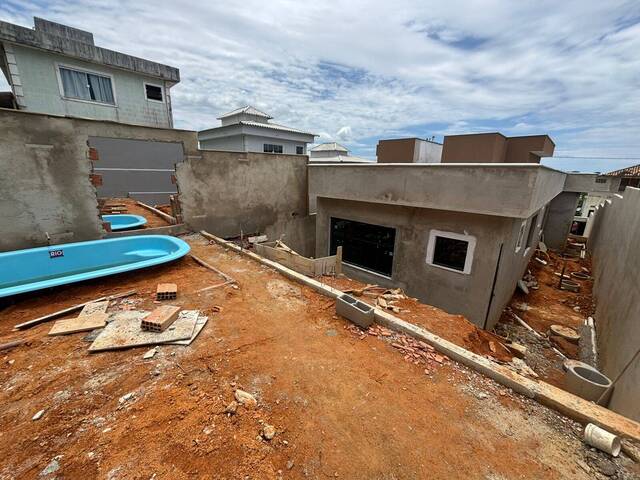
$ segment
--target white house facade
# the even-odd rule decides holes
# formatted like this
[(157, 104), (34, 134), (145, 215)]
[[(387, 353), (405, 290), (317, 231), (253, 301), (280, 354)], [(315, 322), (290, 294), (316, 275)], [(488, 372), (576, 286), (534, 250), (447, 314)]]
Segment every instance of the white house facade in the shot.
[(247, 106), (227, 113), (217, 118), (222, 121), (220, 126), (198, 132), (198, 140), (200, 148), (204, 150), (215, 150), (303, 155), (307, 155), (307, 145), (314, 142), (315, 134), (270, 122), (271, 116), (250, 106)]

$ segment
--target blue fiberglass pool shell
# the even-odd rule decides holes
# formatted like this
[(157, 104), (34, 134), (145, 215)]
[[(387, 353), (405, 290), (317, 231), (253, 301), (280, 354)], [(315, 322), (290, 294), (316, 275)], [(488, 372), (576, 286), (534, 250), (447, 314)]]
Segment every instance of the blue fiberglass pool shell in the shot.
[(190, 250), (190, 246), (182, 240), (174, 237), (161, 235), (147, 235), (116, 238), (65, 244), (0, 253), (0, 298), (18, 294), (101, 277), (149, 267), (172, 261), (185, 256)]
[(139, 228), (146, 224), (147, 222), (146, 218), (142, 216), (130, 214), (117, 214), (115, 215), (104, 215), (100, 218), (104, 221), (110, 222), (112, 231), (119, 231)]

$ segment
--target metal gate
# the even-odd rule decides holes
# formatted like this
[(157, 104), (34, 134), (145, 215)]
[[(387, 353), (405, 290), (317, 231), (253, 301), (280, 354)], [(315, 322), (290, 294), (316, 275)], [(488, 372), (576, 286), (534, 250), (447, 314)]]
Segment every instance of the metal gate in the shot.
[(181, 143), (138, 140), (100, 137), (89, 137), (90, 146), (98, 150), (99, 160), (94, 162), (94, 171), (102, 176), (102, 185), (97, 187), (98, 198), (130, 197), (151, 205), (169, 203), (169, 196), (178, 192), (176, 186), (171, 179), (175, 172), (175, 164), (183, 161), (183, 147)]

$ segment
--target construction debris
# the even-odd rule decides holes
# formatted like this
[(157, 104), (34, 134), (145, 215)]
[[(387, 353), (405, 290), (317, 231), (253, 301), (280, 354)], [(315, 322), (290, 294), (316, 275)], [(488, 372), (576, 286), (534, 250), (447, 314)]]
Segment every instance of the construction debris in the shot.
[(167, 305), (156, 308), (149, 315), (142, 319), (140, 325), (141, 329), (154, 332), (163, 332), (177, 319), (180, 311), (180, 307), (170, 305)]
[(4, 350), (8, 350), (14, 348), (23, 344), (26, 343), (26, 339), (18, 339), (20, 340), (16, 340), (0, 344), (0, 351)]
[(103, 312), (96, 312), (85, 315), (82, 315), (75, 318), (56, 321), (48, 334), (51, 336), (64, 335), (81, 332), (90, 331), (95, 329), (102, 328), (106, 326), (109, 315)]
[(197, 314), (186, 314), (193, 311), (180, 312), (179, 316), (167, 330), (160, 332), (145, 331), (140, 329), (140, 322), (149, 313), (138, 311), (124, 311), (114, 313), (110, 316), (110, 321), (93, 342), (89, 349), (92, 353), (97, 352), (130, 348), (139, 346), (164, 344), (180, 340), (187, 340), (193, 336), (197, 319)]
[(177, 285), (174, 283), (162, 283), (158, 284), (156, 292), (156, 300), (160, 301), (165, 300), (172, 300), (177, 298)]
[(271, 425), (265, 424), (263, 427), (261, 434), (264, 439), (269, 441), (273, 439), (276, 435), (276, 431), (275, 427)]
[(149, 359), (153, 358), (158, 351), (158, 347), (154, 347), (146, 352), (143, 356), (143, 359)]
[(257, 407), (257, 401), (255, 397), (251, 394), (247, 392), (240, 389), (236, 389), (234, 393), (235, 398), (238, 403), (250, 409)]
[(26, 329), (44, 322), (46, 322), (84, 308), (87, 305), (107, 300), (112, 300), (133, 295), (136, 293), (135, 289), (124, 293), (101, 297), (81, 304), (75, 305), (59, 311), (19, 324), (14, 327), (16, 329)]
[(33, 421), (37, 421), (38, 420), (44, 415), (45, 411), (43, 408), (42, 410), (38, 411), (32, 418)]

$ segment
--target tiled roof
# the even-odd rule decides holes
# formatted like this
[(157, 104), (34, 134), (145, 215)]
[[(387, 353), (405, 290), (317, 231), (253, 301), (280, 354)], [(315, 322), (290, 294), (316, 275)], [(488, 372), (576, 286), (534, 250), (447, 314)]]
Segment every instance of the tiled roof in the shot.
[(315, 164), (320, 164), (325, 163), (329, 164), (336, 163), (364, 163), (373, 164), (377, 161), (367, 159), (360, 157), (351, 156), (345, 155), (339, 155), (332, 157), (310, 157), (309, 161)]
[(610, 176), (633, 177), (640, 177), (640, 164), (637, 165), (618, 170), (606, 173), (605, 175)]
[(285, 126), (271, 123), (267, 123), (248, 121), (241, 121), (237, 123), (240, 125), (244, 125), (275, 130), (284, 131), (293, 133), (297, 133), (309, 135), (316, 136), (315, 134)]
[(239, 108), (221, 115), (218, 119), (221, 119), (236, 115), (243, 113), (256, 116), (261, 117), (268, 119), (274, 118), (264, 112), (257, 110), (254, 106), (247, 105), (247, 106)]
[(331, 142), (333, 143), (322, 143), (311, 149), (311, 151), (335, 151), (348, 152), (348, 149), (342, 145), (335, 142)]

